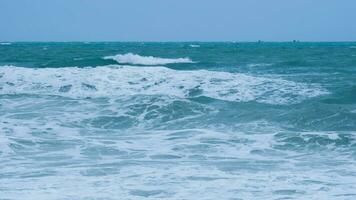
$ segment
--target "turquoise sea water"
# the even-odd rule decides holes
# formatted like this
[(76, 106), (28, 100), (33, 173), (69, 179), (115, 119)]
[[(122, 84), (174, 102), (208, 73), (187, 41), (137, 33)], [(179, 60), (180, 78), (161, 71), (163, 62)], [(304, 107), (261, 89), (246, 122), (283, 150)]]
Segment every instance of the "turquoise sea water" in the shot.
[(0, 43), (0, 199), (34, 199), (38, 200), (60, 199), (230, 199), (356, 199), (356, 43), (298, 43)]

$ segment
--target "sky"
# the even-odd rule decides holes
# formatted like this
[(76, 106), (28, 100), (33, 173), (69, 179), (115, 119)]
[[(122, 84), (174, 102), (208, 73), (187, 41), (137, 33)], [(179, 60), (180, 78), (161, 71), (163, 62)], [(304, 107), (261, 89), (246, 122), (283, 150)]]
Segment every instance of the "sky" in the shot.
[(356, 0), (351, 0), (0, 0), (0, 41), (255, 41), (259, 40), (266, 41), (288, 41), (292, 40), (311, 41), (356, 41)]

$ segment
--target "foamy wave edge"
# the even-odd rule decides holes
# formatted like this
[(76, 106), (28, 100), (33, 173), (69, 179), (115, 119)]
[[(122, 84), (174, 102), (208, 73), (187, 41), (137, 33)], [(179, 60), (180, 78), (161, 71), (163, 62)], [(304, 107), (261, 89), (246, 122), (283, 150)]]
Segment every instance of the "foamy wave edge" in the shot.
[(121, 64), (127, 64), (146, 65), (161, 65), (177, 63), (195, 63), (189, 58), (164, 58), (149, 56), (143, 56), (136, 54), (130, 53), (126, 53), (128, 54), (120, 54), (112, 56), (106, 56), (102, 59), (113, 60)]
[(175, 70), (161, 66), (149, 67), (110, 65), (105, 66), (80, 68), (75, 67), (57, 68), (28, 68), (12, 66), (4, 66), (0, 67), (0, 94), (27, 94), (56, 95), (74, 98), (93, 97), (106, 97), (136, 95), (161, 95), (174, 96), (180, 98), (187, 98), (203, 96), (221, 100), (230, 101), (243, 102), (254, 101), (262, 103), (275, 104), (291, 104), (300, 102), (306, 99), (322, 95), (328, 94), (329, 92), (317, 85), (313, 85), (285, 80), (280, 78), (261, 77), (235, 73), (202, 70), (188, 71)]

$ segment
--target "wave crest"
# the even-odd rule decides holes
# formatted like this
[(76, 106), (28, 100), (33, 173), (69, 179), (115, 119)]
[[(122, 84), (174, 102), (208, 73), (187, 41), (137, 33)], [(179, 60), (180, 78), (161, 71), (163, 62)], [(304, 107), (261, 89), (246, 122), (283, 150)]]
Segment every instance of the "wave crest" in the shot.
[(150, 56), (141, 56), (136, 54), (130, 53), (126, 53), (128, 54), (120, 54), (113, 56), (107, 56), (103, 58), (105, 59), (109, 59), (114, 60), (119, 63), (122, 64), (129, 64), (148, 65), (161, 65), (177, 63), (194, 63), (191, 59), (187, 58), (162, 58)]
[(204, 70), (188, 71), (175, 70), (164, 67), (138, 67), (130, 66), (108, 65), (110, 66), (79, 68), (74, 67), (68, 68), (28, 68), (9, 66), (0, 67), (0, 94), (38, 94), (68, 96), (77, 98), (88, 97), (103, 97), (137, 95), (160, 95), (175, 96), (180, 98), (184, 98), (204, 96), (216, 99), (241, 102), (254, 101), (272, 104), (287, 104), (300, 102), (308, 98), (314, 97), (328, 93), (326, 90), (317, 86), (285, 80), (278, 78), (259, 77), (236, 73), (221, 72)]

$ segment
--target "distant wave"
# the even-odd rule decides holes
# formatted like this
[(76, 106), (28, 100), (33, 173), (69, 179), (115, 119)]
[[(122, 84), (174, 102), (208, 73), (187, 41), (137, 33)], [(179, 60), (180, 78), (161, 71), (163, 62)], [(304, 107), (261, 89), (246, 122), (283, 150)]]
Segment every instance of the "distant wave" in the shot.
[(129, 64), (148, 65), (162, 65), (176, 63), (194, 63), (191, 59), (187, 58), (173, 58), (175, 59), (169, 58), (162, 58), (150, 56), (141, 56), (136, 54), (130, 53), (126, 53), (128, 54), (120, 54), (113, 56), (107, 56), (103, 58), (106, 59), (111, 59), (121, 64)]
[(11, 45), (13, 43), (3, 42), (1, 43), (0, 44), (1, 45)]
[(189, 45), (190, 47), (195, 48), (199, 48), (200, 46), (201, 45), (196, 45), (193, 44)]
[(110, 66), (79, 68), (74, 67), (60, 68), (27, 68), (12, 66), (4, 66), (0, 67), (0, 94), (37, 94), (66, 96), (75, 98), (90, 97), (103, 97), (137, 95), (161, 95), (174, 96), (180, 98), (186, 98), (204, 96), (221, 100), (243, 102), (254, 101), (271, 104), (290, 104), (297, 103), (309, 98), (329, 93), (328, 91), (316, 85), (288, 81), (280, 78), (271, 78), (247, 75), (239, 73), (233, 73), (201, 70), (187, 71), (175, 70), (164, 67), (140, 67), (130, 66), (108, 65)]
[(262, 67), (271, 66), (274, 64), (268, 63), (250, 63), (252, 64), (248, 64), (247, 67)]

